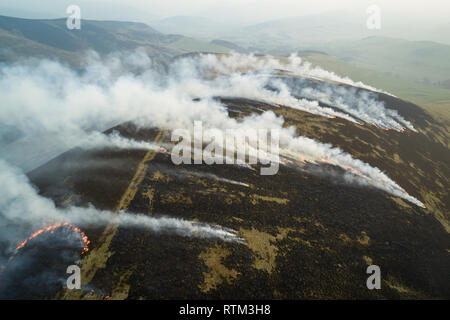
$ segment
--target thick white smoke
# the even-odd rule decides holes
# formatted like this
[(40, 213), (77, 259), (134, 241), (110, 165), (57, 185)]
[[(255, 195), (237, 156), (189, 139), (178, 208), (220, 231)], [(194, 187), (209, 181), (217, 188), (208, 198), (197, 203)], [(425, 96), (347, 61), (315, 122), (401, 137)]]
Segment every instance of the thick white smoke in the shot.
[[(253, 65), (262, 69), (281, 68), (273, 59), (262, 59), (252, 56), (225, 56), (220, 59), (213, 55), (204, 55), (176, 60), (169, 66), (167, 74), (161, 74), (145, 57), (129, 55), (126, 66), (121, 65), (121, 60), (114, 56), (102, 63), (93, 56), (85, 72), (75, 72), (55, 62), (44, 61), (36, 65), (23, 65), (5, 66), (0, 69), (0, 94), (3, 103), (0, 110), (1, 136), (1, 157), (18, 166), (24, 158), (31, 157), (22, 167), (29, 170), (44, 162), (57, 154), (75, 146), (92, 147), (140, 148), (156, 150), (160, 147), (150, 143), (126, 139), (116, 134), (106, 136), (100, 132), (114, 125), (127, 121), (133, 121), (138, 125), (164, 128), (169, 130), (177, 128), (192, 129), (194, 120), (202, 120), (204, 127), (243, 130), (249, 128), (280, 129), (280, 150), (290, 153), (297, 162), (303, 159), (318, 163), (327, 161), (348, 170), (367, 184), (421, 206), (421, 202), (409, 195), (385, 174), (378, 169), (352, 157), (341, 150), (305, 137), (297, 136), (294, 128), (283, 128), (284, 120), (271, 112), (251, 116), (238, 120), (229, 117), (225, 107), (211, 97), (219, 95), (233, 95), (273, 101), (273, 95), (280, 99), (283, 95), (290, 99), (287, 90), (277, 92), (265, 89), (266, 82), (260, 74), (243, 75), (236, 73), (228, 77), (217, 77), (218, 72), (224, 73)], [(72, 208), (66, 209), (61, 217), (72, 216), (82, 220), (84, 210), (92, 210), (92, 215), (105, 223), (109, 219), (124, 219), (128, 225), (147, 225), (142, 220), (148, 221), (148, 229), (153, 225), (162, 225), (189, 234), (193, 234), (198, 231), (218, 237), (231, 238), (235, 237), (230, 231), (173, 220), (153, 220), (147, 217), (123, 214), (115, 218), (107, 213), (95, 214), (95, 209)], [(17, 210), (9, 211), (18, 219), (39, 215), (32, 203), (39, 202), (51, 212), (61, 214), (51, 203), (39, 198), (30, 198), (30, 202)], [(8, 194), (2, 190), (14, 187), (3, 180), (0, 192)], [(209, 71), (215, 73), (212, 81), (204, 78)], [(139, 69), (139, 74), (127, 72), (135, 67)], [(323, 108), (324, 115), (332, 115), (331, 111)], [(317, 71), (308, 71), (310, 75), (318, 76)], [(292, 63), (297, 64), (297, 57), (291, 57)], [(144, 70), (138, 62), (144, 59)], [(202, 97), (201, 101), (192, 101), (196, 97)], [(22, 214), (31, 211), (32, 216)], [(25, 145), (35, 148), (20, 148)], [(34, 156), (40, 152), (43, 156)]]
[[(207, 70), (213, 73), (228, 74), (237, 72), (242, 73), (258, 70), (272, 73), (274, 71), (288, 71), (292, 77), (296, 75), (312, 79), (327, 80), (362, 88), (373, 91), (381, 92), (383, 91), (367, 85), (361, 82), (355, 82), (347, 77), (341, 77), (332, 72), (324, 70), (319, 67), (314, 67), (308, 62), (303, 60), (295, 54), (290, 55), (288, 58), (284, 58), (267, 56), (260, 56), (241, 54), (234, 52), (226, 55), (219, 55), (203, 54), (195, 57), (194, 59), (200, 59), (199, 64), (203, 70)], [(182, 64), (191, 63), (184, 60)]]
[[(233, 230), (214, 225), (169, 217), (151, 217), (141, 214), (134, 214), (123, 212), (116, 213), (98, 210), (93, 207), (79, 207), (57, 208), (52, 200), (40, 196), (37, 191), (29, 182), (28, 178), (17, 168), (12, 167), (0, 158), (0, 179), (3, 185), (0, 195), (0, 224), (13, 223), (18, 225), (25, 226), (30, 230), (42, 228), (52, 224), (65, 222), (82, 227), (105, 226), (111, 223), (119, 224), (123, 227), (139, 228), (156, 232), (167, 232), (189, 237), (220, 239), (224, 241), (235, 241), (243, 244), (243, 240), (237, 237), (237, 233)], [(24, 238), (21, 234), (18, 239), (9, 239), (13, 248)]]
[(272, 81), (273, 85), (281, 90), (286, 90), (286, 85), (290, 93), (312, 100), (319, 101), (326, 104), (343, 111), (349, 115), (385, 129), (393, 129), (401, 132), (405, 127), (415, 132), (417, 132), (411, 123), (398, 114), (396, 110), (385, 108), (384, 102), (377, 100), (377, 95), (369, 91), (361, 90), (351, 87), (334, 86), (327, 83), (320, 83), (313, 87), (301, 79), (295, 79), (289, 78), (282, 81)]
[[(383, 92), (365, 85), (360, 82), (356, 83), (348, 78), (341, 78), (334, 74), (319, 68), (312, 68), (310, 64), (293, 55), (282, 60), (268, 56), (262, 57), (234, 53), (229, 55), (198, 55), (184, 58), (175, 62), (171, 69), (181, 79), (188, 77), (195, 79), (202, 77), (210, 80), (210, 82), (203, 82), (190, 81), (186, 83), (183, 89), (188, 91), (193, 95), (202, 96), (202, 92), (213, 90), (216, 95), (225, 96), (234, 96), (259, 100), (274, 104), (284, 105), (315, 114), (330, 117), (339, 117), (356, 123), (367, 122), (383, 128), (402, 131), (405, 127), (416, 132), (412, 124), (399, 115), (397, 111), (386, 108), (383, 102), (377, 100), (377, 92)], [(277, 73), (273, 71), (278, 69), (287, 70), (290, 72)], [(328, 104), (334, 108), (319, 105), (319, 101)], [(336, 87), (336, 83), (349, 85), (353, 87), (340, 85)], [(313, 79), (314, 88), (310, 86)], [(362, 88), (370, 91), (356, 89)], [(298, 98), (299, 94), (303, 98)]]
[(179, 70), (182, 65), (188, 65), (192, 63), (192, 60), (196, 60), (202, 71), (207, 71), (209, 75), (213, 77), (218, 74), (244, 73), (256, 71), (260, 71), (264, 72), (268, 75), (273, 75), (279, 73), (293, 77), (298, 76), (305, 78), (330, 82), (347, 85), (368, 90), (387, 94), (393, 96), (393, 95), (384, 91), (365, 84), (361, 82), (356, 82), (347, 77), (342, 77), (332, 72), (323, 69), (317, 66), (313, 67), (311, 63), (303, 60), (295, 54), (292, 54), (288, 57), (257, 56), (252, 54), (243, 54), (232, 52), (233, 53), (220, 55), (206, 54), (196, 55), (178, 60), (176, 68)]

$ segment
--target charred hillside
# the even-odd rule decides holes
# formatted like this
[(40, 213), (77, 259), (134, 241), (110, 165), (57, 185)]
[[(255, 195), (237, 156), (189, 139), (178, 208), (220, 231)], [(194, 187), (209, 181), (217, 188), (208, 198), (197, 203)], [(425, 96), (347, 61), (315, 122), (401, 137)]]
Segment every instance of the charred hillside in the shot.
[[(294, 126), (297, 134), (331, 144), (385, 172), (411, 194), (425, 203), (426, 208), (421, 208), (373, 187), (350, 184), (341, 177), (343, 169), (326, 163), (301, 165), (287, 162), (275, 176), (259, 176), (259, 171), (232, 165), (173, 165), (169, 152), (159, 151), (144, 162), (147, 151), (106, 149), (87, 151), (76, 149), (69, 151), (28, 174), (43, 196), (54, 199), (59, 207), (92, 205), (102, 210), (115, 210), (130, 186), (135, 188), (124, 210), (155, 217), (165, 215), (219, 225), (239, 231), (246, 244), (180, 237), (166, 232), (156, 233), (117, 225), (114, 232), (106, 235), (104, 228), (88, 228), (84, 230), (91, 240), (90, 251), (82, 260), (83, 275), (89, 280), (83, 291), (57, 291), (57, 298), (126, 298), (130, 299), (205, 298), (368, 298), (448, 298), (450, 294), (447, 272), (450, 266), (448, 228), (449, 199), (445, 188), (448, 184), (448, 150), (439, 134), (433, 136), (428, 130), (436, 124), (432, 118), (415, 105), (384, 94), (378, 94), (387, 107), (394, 109), (411, 122), (419, 132), (387, 130), (370, 124), (359, 125), (340, 118), (330, 119), (286, 106), (237, 97), (216, 97), (227, 109), (231, 117), (242, 119), (251, 114), (271, 111), (285, 119), (285, 126)], [(170, 143), (170, 133), (160, 128), (145, 129), (126, 123), (114, 128), (124, 137), (163, 144)], [(372, 264), (380, 265), (383, 273), (382, 290), (369, 291), (366, 287), (366, 267)]]

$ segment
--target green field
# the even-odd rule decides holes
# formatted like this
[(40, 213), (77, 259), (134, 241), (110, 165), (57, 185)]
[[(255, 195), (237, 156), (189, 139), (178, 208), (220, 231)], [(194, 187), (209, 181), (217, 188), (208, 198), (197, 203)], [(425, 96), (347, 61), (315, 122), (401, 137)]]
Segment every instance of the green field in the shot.
[(187, 37), (183, 37), (173, 42), (168, 45), (172, 48), (192, 52), (204, 52), (223, 53), (227, 53), (231, 51), (231, 49), (211, 43), (191, 38)]
[(326, 45), (323, 49), (329, 54), (357, 66), (401, 76), (411, 80), (431, 84), (441, 83), (444, 87), (449, 88), (450, 76), (450, 46), (445, 44), (429, 41), (408, 41), (408, 40), (376, 36), (378, 37), (369, 37), (356, 41), (338, 42), (330, 45)]
[(361, 81), (367, 84), (389, 92), (405, 100), (410, 101), (423, 107), (428, 111), (436, 118), (446, 122), (450, 121), (450, 89), (441, 88), (412, 81), (406, 78), (394, 75), (392, 73), (377, 71), (367, 68), (359, 67), (330, 56), (319, 54), (313, 54), (303, 57), (308, 61), (315, 65), (336, 73), (341, 76), (347, 76), (356, 81)]

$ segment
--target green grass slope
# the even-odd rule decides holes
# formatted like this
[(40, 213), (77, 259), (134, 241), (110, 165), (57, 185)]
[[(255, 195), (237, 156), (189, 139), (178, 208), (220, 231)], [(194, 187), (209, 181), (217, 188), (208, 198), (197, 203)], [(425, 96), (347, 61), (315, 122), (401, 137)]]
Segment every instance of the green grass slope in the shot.
[[(361, 81), (370, 85), (389, 92), (401, 98), (418, 104), (426, 109), (438, 117), (442, 117), (444, 115), (448, 115), (446, 121), (450, 120), (448, 112), (448, 103), (446, 108), (443, 101), (450, 101), (450, 89), (442, 88), (412, 81), (406, 78), (398, 76), (388, 72), (376, 71), (372, 69), (359, 67), (343, 61), (331, 56), (319, 54), (312, 54), (304, 57), (314, 65), (320, 66), (325, 69), (336, 73), (342, 76), (347, 76), (356, 81)], [(437, 105), (436, 109), (433, 105)]]
[(450, 45), (429, 41), (410, 41), (385, 37), (369, 37), (356, 41), (340, 42), (335, 44), (329, 45), (327, 51), (333, 55), (358, 66), (391, 73), (395, 75), (399, 75), (412, 80), (427, 83), (435, 83), (450, 88)]
[(60, 60), (76, 65), (82, 57), (82, 53), (88, 50), (93, 50), (101, 54), (105, 54), (117, 51), (132, 50), (138, 47), (144, 47), (149, 55), (165, 58), (169, 58), (182, 53), (197, 51), (204, 51), (221, 53), (231, 51), (228, 48), (180, 35), (166, 35), (142, 23), (110, 21), (81, 20), (81, 30), (69, 30), (66, 26), (66, 19), (40, 20), (16, 18), (0, 16), (0, 62), (11, 62), (21, 57), (51, 58)]

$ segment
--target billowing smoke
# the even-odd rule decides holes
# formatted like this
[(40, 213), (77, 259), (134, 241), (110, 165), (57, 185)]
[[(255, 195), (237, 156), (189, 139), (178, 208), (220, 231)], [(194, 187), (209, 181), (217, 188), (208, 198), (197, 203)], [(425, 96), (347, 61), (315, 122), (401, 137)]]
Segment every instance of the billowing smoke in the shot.
[(353, 117), (385, 129), (394, 129), (400, 132), (405, 127), (413, 131), (417, 132), (411, 123), (398, 114), (396, 110), (385, 108), (384, 102), (377, 100), (377, 95), (373, 92), (362, 90), (352, 87), (336, 86), (325, 82), (313, 83), (305, 79), (285, 78), (280, 81), (273, 81), (272, 85), (280, 90), (286, 90), (284, 85), (287, 85), (288, 89), (293, 95), (320, 102), (340, 110)]
[[(294, 53), (287, 58), (266, 56), (259, 56), (235, 53), (236, 52), (226, 55), (213, 55), (207, 54), (198, 55), (190, 59), (195, 59), (200, 62), (196, 63), (201, 71), (208, 71), (211, 75), (218, 74), (245, 73), (255, 71), (263, 71), (272, 74), (276, 71), (281, 71), (286, 72), (290, 76), (299, 76), (312, 79), (331, 81), (378, 92), (384, 92), (361, 82), (355, 82), (347, 77), (341, 77), (334, 73), (324, 70), (319, 67), (314, 67), (308, 62), (303, 60)], [(192, 60), (182, 59), (175, 69), (179, 69), (181, 64), (192, 64)]]
[[(294, 55), (289, 58), (287, 64), (283, 64), (276, 59), (237, 55), (228, 56), (202, 55), (180, 58), (169, 65), (167, 73), (161, 74), (161, 68), (152, 68), (152, 63), (140, 56), (126, 59), (126, 66), (120, 65), (120, 59), (113, 55), (103, 65), (91, 55), (85, 71), (78, 73), (54, 62), (44, 61), (35, 66), (15, 65), (1, 68), (0, 91), (5, 107), (0, 110), (0, 123), (12, 133), (6, 136), (2, 157), (15, 164), (24, 158), (23, 149), (33, 157), (33, 150), (17, 148), (24, 142), (39, 147), (39, 151), (52, 156), (77, 145), (87, 147), (114, 146), (120, 148), (146, 148), (156, 150), (159, 146), (123, 138), (116, 134), (106, 136), (100, 132), (113, 125), (127, 121), (132, 121), (141, 126), (158, 127), (166, 129), (184, 128), (191, 129), (194, 120), (202, 121), (205, 127), (242, 130), (250, 128), (278, 129), (282, 131), (280, 148), (296, 153), (296, 160), (305, 159), (316, 162), (325, 159), (345, 168), (350, 167), (361, 173), (368, 184), (420, 205), (420, 203), (378, 169), (353, 158), (341, 150), (305, 137), (296, 136), (294, 128), (283, 128), (284, 121), (269, 111), (259, 115), (254, 115), (238, 120), (229, 117), (225, 107), (212, 98), (219, 95), (234, 95), (273, 101), (283, 96), (287, 99), (294, 99), (296, 87), (293, 93), (288, 91), (288, 85), (279, 92), (267, 89), (267, 80), (260, 74), (254, 73), (246, 75), (234, 73), (229, 76), (217, 76), (236, 71), (246, 71), (250, 68), (265, 70), (290, 66), (297, 72), (306, 72)], [(351, 119), (356, 118), (377, 123), (381, 126), (396, 125), (400, 122), (409, 124), (395, 112), (387, 112), (381, 103), (374, 103), (373, 96), (346, 88), (331, 89), (326, 85), (309, 90), (303, 86), (299, 92), (310, 97), (322, 92), (320, 98), (335, 105), (345, 113), (321, 107), (325, 115), (337, 115)], [(130, 72), (130, 64), (138, 68), (140, 59), (144, 59), (144, 67), (138, 74)], [(205, 79), (207, 73), (214, 73), (213, 80)], [(41, 163), (33, 163), (23, 167), (30, 169)], [(311, 102), (310, 110), (318, 106), (318, 102)], [(308, 74), (317, 74), (319, 69), (311, 69)], [(17, 137), (11, 144), (11, 135)], [(204, 99), (192, 100), (200, 95)], [(295, 100), (284, 100), (289, 104)]]
[[(292, 56), (284, 61), (266, 57), (245, 56), (236, 54), (226, 56), (205, 55), (189, 56), (175, 60), (166, 68), (154, 63), (141, 51), (134, 54), (114, 54), (102, 61), (94, 54), (89, 55), (85, 70), (75, 71), (53, 61), (32, 61), (0, 67), (0, 94), (2, 101), (0, 112), (0, 159), (0, 207), (0, 267), (5, 265), (19, 243), (35, 230), (56, 223), (68, 223), (78, 226), (104, 226), (114, 222), (122, 226), (194, 237), (218, 239), (243, 243), (235, 231), (218, 226), (168, 217), (152, 217), (124, 212), (100, 211), (93, 207), (79, 207), (57, 208), (51, 200), (40, 196), (23, 173), (44, 163), (61, 153), (76, 146), (84, 148), (104, 148), (140, 149), (168, 152), (173, 145), (167, 144), (161, 145), (125, 138), (116, 132), (106, 135), (103, 131), (123, 122), (131, 121), (141, 127), (157, 127), (168, 130), (179, 128), (192, 130), (194, 120), (202, 121), (204, 128), (232, 129), (239, 130), (253, 129), (280, 130), (280, 155), (282, 159), (301, 164), (331, 165), (345, 169), (347, 182), (363, 184), (380, 189), (423, 207), (422, 203), (410, 195), (381, 171), (328, 144), (324, 144), (309, 138), (296, 135), (295, 127), (285, 127), (283, 117), (278, 117), (271, 111), (251, 115), (238, 120), (229, 117), (226, 107), (214, 98), (218, 96), (237, 96), (284, 105), (329, 117), (339, 116), (355, 123), (368, 122), (386, 128), (401, 130), (404, 126), (414, 131), (412, 125), (397, 113), (376, 100), (376, 93), (318, 82), (310, 86), (302, 79), (289, 80), (284, 72), (282, 78), (274, 76), (274, 69), (288, 69), (294, 75), (355, 85), (363, 88), (367, 87), (303, 63), (298, 57)], [(213, 178), (224, 182), (248, 186), (240, 182), (206, 173), (206, 178)], [(258, 146), (254, 144), (249, 150), (257, 150)]]
[(0, 159), (0, 178), (4, 183), (0, 197), (0, 203), (2, 226), (7, 221), (14, 222), (32, 229), (40, 228), (49, 224), (65, 222), (80, 226), (104, 226), (110, 223), (119, 224), (124, 227), (142, 228), (156, 232), (171, 232), (184, 236), (192, 236), (221, 239), (227, 241), (240, 241), (233, 230), (211, 225), (192, 222), (185, 220), (167, 217), (150, 217), (145, 215), (122, 212), (116, 213), (98, 210), (93, 207), (81, 207), (57, 208), (52, 200), (40, 196), (35, 188), (29, 183), (28, 178), (18, 170)]
[[(14, 258), (19, 252), (26, 249), (31, 239), (42, 249), (56, 250), (60, 260), (56, 263), (68, 262), (64, 266), (75, 263), (78, 259), (76, 255), (84, 248), (80, 244), (80, 237), (73, 238), (73, 233), (62, 233), (58, 231), (59, 227), (63, 230), (69, 225), (75, 225), (81, 228), (90, 227), (104, 227), (110, 224), (116, 224), (126, 228), (133, 228), (146, 230), (158, 233), (166, 233), (189, 237), (193, 237), (245, 243), (243, 239), (239, 238), (234, 230), (213, 225), (164, 216), (152, 216), (123, 212), (116, 213), (108, 211), (102, 211), (92, 207), (79, 207), (57, 208), (52, 200), (40, 196), (37, 191), (30, 183), (25, 175), (17, 168), (13, 167), (0, 159), (0, 179), (2, 183), (0, 198), (0, 278), (6, 278), (10, 282), (9, 277), (16, 278), (17, 274), (14, 270), (21, 270), (25, 273), (17, 279), (25, 291), (35, 284), (51, 284), (55, 286), (60, 284), (60, 280), (53, 278), (50, 273), (30, 276), (25, 272), (32, 269), (38, 258), (33, 252)], [(1, 290), (9, 290), (9, 285), (4, 284), (0, 288), (0, 297), (12, 298), (8, 293)], [(85, 235), (74, 226), (71, 230), (79, 231), (82, 241)], [(86, 242), (85, 252), (89, 242)], [(53, 241), (46, 242), (46, 238)], [(17, 282), (10, 285), (17, 286)], [(47, 237), (52, 232), (51, 238)]]
[[(226, 72), (239, 69), (252, 64), (263, 69), (282, 67), (273, 61), (250, 56), (235, 56), (218, 58), (210, 55), (202, 55), (198, 64), (193, 63), (191, 57), (175, 61), (169, 68), (168, 74), (162, 75), (159, 69), (155, 69), (147, 58), (132, 55), (126, 62), (128, 69), (121, 65), (121, 60), (114, 56), (101, 63), (92, 56), (84, 72), (75, 72), (55, 62), (43, 61), (37, 64), (5, 66), (1, 67), (0, 88), (3, 103), (0, 111), (2, 157), (15, 165), (23, 158), (32, 161), (22, 167), (31, 169), (69, 148), (76, 146), (91, 147), (114, 146), (120, 148), (137, 148), (158, 150), (159, 146), (145, 142), (126, 139), (116, 133), (106, 136), (102, 131), (116, 124), (126, 121), (133, 121), (139, 125), (159, 127), (167, 129), (190, 128), (194, 120), (200, 120), (211, 128), (236, 129), (254, 128), (279, 129), (281, 133), (281, 150), (294, 155), (295, 160), (305, 159), (311, 162), (330, 161), (343, 168), (351, 167), (366, 183), (417, 204), (422, 205), (378, 169), (353, 158), (341, 150), (305, 137), (296, 137), (294, 128), (283, 128), (283, 119), (270, 112), (251, 116), (238, 121), (229, 117), (223, 105), (211, 98), (230, 88), (230, 83), (236, 82), (233, 93), (247, 96), (254, 89), (254, 96), (261, 99), (260, 90), (266, 85), (261, 76), (253, 74), (248, 76), (235, 74), (230, 77), (220, 77), (211, 82), (198, 75), (198, 69)], [(189, 235), (199, 232), (205, 235), (234, 238), (228, 231), (169, 218), (151, 218), (123, 213), (116, 216), (107, 212), (100, 213), (93, 208), (66, 208), (63, 213), (49, 200), (38, 197), (34, 189), (28, 185), (23, 176), (13, 170), (6, 170), (3, 163), (2, 215), (10, 220), (34, 224), (38, 221), (45, 223), (55, 220), (80, 223), (107, 223), (118, 219), (129, 225), (171, 229)], [(9, 203), (7, 195), (15, 189), (18, 193), (14, 197), (23, 198), (23, 202), (12, 202), (16, 207), (3, 207)], [(352, 95), (351, 90), (345, 93), (328, 90), (329, 98), (338, 103), (343, 95)], [(142, 68), (142, 59), (146, 68), (139, 74), (128, 72), (130, 65)], [(36, 150), (20, 147), (29, 145), (37, 148), (45, 154), (39, 158), (34, 155)], [(194, 96), (207, 97), (199, 101), (192, 101)], [(270, 101), (270, 95), (261, 97)], [(269, 94), (276, 94), (270, 90), (264, 90)], [(361, 120), (364, 115), (356, 114)], [(83, 221), (88, 215), (91, 220)], [(23, 182), (19, 187), (17, 181)]]
[[(315, 114), (330, 117), (339, 117), (357, 123), (367, 122), (385, 129), (393, 129), (401, 132), (406, 128), (416, 132), (412, 124), (399, 115), (396, 110), (386, 108), (382, 101), (377, 100), (378, 90), (347, 78), (341, 78), (334, 74), (319, 68), (311, 68), (311, 65), (294, 55), (287, 58), (259, 57), (234, 53), (230, 55), (198, 55), (177, 60), (170, 66), (171, 73), (178, 79), (190, 78), (189, 82), (184, 82), (183, 90), (194, 96), (201, 96), (205, 91), (218, 96), (233, 96), (265, 101), (269, 103), (287, 106)], [(200, 82), (193, 80), (201, 78), (209, 80)]]

